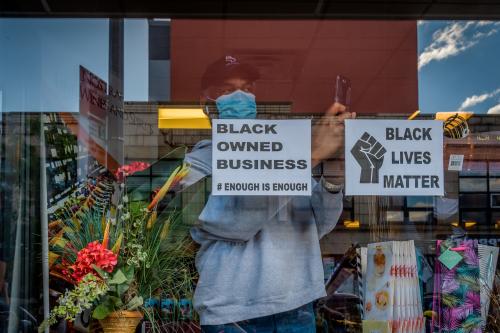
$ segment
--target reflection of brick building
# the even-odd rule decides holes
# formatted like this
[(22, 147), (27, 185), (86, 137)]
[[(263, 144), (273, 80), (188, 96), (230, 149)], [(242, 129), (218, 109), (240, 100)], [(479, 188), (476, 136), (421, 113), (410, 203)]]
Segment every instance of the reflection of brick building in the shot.
[[(445, 198), (423, 197), (347, 197), (344, 202), (345, 210), (334, 232), (323, 240), (322, 245), (325, 253), (340, 254), (353, 242), (365, 243), (381, 237), (387, 237), (391, 239), (418, 239), (428, 250), (436, 237), (444, 237), (452, 232), (452, 225), (459, 225), (467, 230), (471, 237), (478, 238), (481, 242), (498, 245), (500, 241), (500, 117), (482, 115), (473, 117), (468, 121), (471, 132), (469, 136), (463, 139), (445, 139), (444, 165), (447, 169), (450, 154), (459, 154), (464, 155), (463, 171), (445, 171)], [(124, 149), (127, 162), (138, 160), (155, 162), (174, 148), (183, 145), (190, 147), (201, 139), (210, 138), (210, 130), (157, 130), (158, 104), (139, 102), (126, 102), (125, 107)], [(285, 104), (259, 105), (259, 115), (264, 118), (290, 118), (289, 105)], [(322, 171), (325, 176), (331, 179), (340, 178), (344, 174), (341, 156), (337, 159), (324, 163)], [(153, 187), (162, 182), (161, 171), (167, 164), (160, 163), (158, 167), (159, 174), (150, 174), (153, 178), (150, 182)], [(380, 115), (376, 118), (406, 118), (395, 115)], [(197, 190), (208, 191), (211, 186), (207, 183)], [(7, 114), (3, 118), (3, 122), (17, 118)], [(293, 114), (293, 117), (303, 117), (307, 115)], [(5, 133), (13, 126), (4, 127)], [(142, 182), (150, 179), (141, 179)], [(73, 123), (65, 125), (77, 125)]]
[[(483, 242), (496, 243), (500, 236), (500, 146), (500, 118), (485, 115), (472, 117), (468, 122), (471, 134), (463, 139), (453, 139), (445, 138), (444, 156), (445, 176), (445, 198), (425, 197), (347, 197), (344, 202), (345, 210), (334, 232), (322, 241), (324, 253), (341, 254), (352, 242), (364, 243), (385, 238), (392, 239), (417, 239), (429, 253), (437, 237), (444, 237), (452, 232), (452, 226), (460, 226), (466, 229), (471, 237), (479, 238)], [(136, 122), (126, 121), (125, 136), (125, 152), (127, 160), (149, 159), (153, 161), (166, 154), (174, 148), (183, 145), (191, 147), (200, 140), (210, 138), (210, 130), (157, 130), (157, 110), (160, 104), (130, 102), (125, 105), (125, 113), (135, 113), (138, 118), (151, 121), (155, 132), (150, 135), (149, 129)], [(258, 116), (267, 119), (303, 118), (311, 115), (291, 113), (289, 104), (274, 104), (259, 105)], [(340, 155), (337, 159), (324, 163), (320, 171), (330, 180), (342, 179), (344, 171), (343, 159)], [(447, 170), (450, 153), (464, 155), (464, 166), (461, 172)], [(384, 114), (376, 118), (396, 118), (405, 119), (407, 115)], [(433, 115), (419, 117), (421, 119), (433, 119)]]
[[(158, 108), (165, 105), (160, 103), (140, 102), (125, 102), (124, 108), (125, 112), (124, 121), (124, 146), (125, 161), (144, 160), (155, 161), (165, 155), (174, 148), (181, 146), (193, 147), (200, 140), (211, 138), (211, 130), (189, 129), (167, 129), (158, 130)], [(260, 118), (269, 119), (278, 119), (289, 118), (290, 112), (290, 104), (282, 103), (266, 103), (268, 104), (258, 106), (258, 113)], [(298, 114), (294, 114), (293, 117), (302, 117)], [(200, 107), (193, 103), (192, 107)]]
[(240, 62), (249, 64), (258, 69), (261, 77), (256, 83), (257, 103), (288, 101), (293, 104), (293, 113), (320, 113), (328, 107), (333, 100), (336, 75), (342, 74), (352, 81), (352, 111), (374, 114), (382, 112), (395, 113), (399, 112), (410, 113), (418, 109), (417, 26), (415, 21), (326, 20), (268, 20), (260, 18), (256, 20), (233, 20), (229, 19), (205, 20), (173, 19), (171, 23), (171, 100), (176, 101), (198, 100), (200, 93), (201, 78), (208, 65), (226, 54), (234, 55)]
[[(416, 239), (429, 250), (436, 238), (443, 238), (450, 234), (454, 225), (465, 229), (470, 237), (491, 245), (500, 245), (500, 117), (477, 115), (468, 121), (471, 134), (463, 139), (444, 139), (445, 194), (444, 198), (432, 197), (380, 197), (376, 198), (362, 197), (347, 198), (343, 219), (349, 221), (359, 221), (359, 229), (356, 224), (342, 224), (335, 229), (346, 237), (338, 237), (338, 232), (330, 235), (331, 241), (323, 241), (324, 244), (335, 244), (342, 240), (346, 243), (355, 242), (363, 242), (363, 236), (353, 231), (365, 229), (369, 225), (373, 233), (374, 227), (379, 229), (378, 235), (389, 235), (388, 239)], [(463, 171), (448, 171), (449, 154), (464, 155)], [(334, 254), (343, 247), (335, 245), (331, 250)], [(370, 240), (375, 240), (377, 235), (370, 235)], [(422, 119), (432, 119), (432, 116), (423, 116)], [(398, 118), (398, 115), (390, 115), (389, 118)]]
[(466, 227), (474, 237), (481, 238), (482, 242), (487, 242), (492, 245), (500, 245), (500, 117), (482, 115), (471, 118), (468, 122), (471, 132), (469, 136), (461, 140), (445, 140), (445, 161), (448, 162), (450, 154), (464, 155), (465, 160), (462, 172), (449, 172), (449, 182), (455, 184), (458, 195), (459, 214), (458, 219), (462, 226)]

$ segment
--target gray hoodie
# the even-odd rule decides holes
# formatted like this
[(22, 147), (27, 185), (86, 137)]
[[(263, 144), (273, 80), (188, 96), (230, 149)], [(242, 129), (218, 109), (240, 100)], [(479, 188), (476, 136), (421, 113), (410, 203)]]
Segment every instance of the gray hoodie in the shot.
[[(263, 196), (210, 196), (199, 218), (199, 225), (191, 229), (191, 237), (201, 245), (196, 258), (196, 266), (199, 273), (199, 278), (194, 297), (194, 307), (200, 315), (202, 325), (214, 325), (230, 323), (278, 313), (294, 309), (326, 295), (324, 285), (324, 276), (320, 250), (319, 239), (334, 228), (342, 211), (342, 193), (332, 194), (324, 190), (322, 186), (313, 180), (312, 196), (289, 197)], [(198, 143), (185, 159), (191, 166), (191, 171), (184, 181), (184, 185), (189, 185), (211, 174), (211, 141), (205, 140)]]

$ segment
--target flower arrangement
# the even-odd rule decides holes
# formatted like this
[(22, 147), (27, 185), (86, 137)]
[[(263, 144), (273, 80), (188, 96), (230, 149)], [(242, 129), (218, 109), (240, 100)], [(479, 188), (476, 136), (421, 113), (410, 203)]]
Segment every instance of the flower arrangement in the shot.
[[(167, 241), (172, 232), (180, 223), (182, 212), (158, 209), (158, 205), (164, 198), (189, 172), (189, 166), (183, 163), (176, 168), (157, 192), (151, 202), (130, 202), (125, 183), (127, 177), (138, 171), (144, 170), (149, 164), (136, 162), (117, 171), (114, 176), (118, 181), (114, 194), (118, 199), (116, 203), (102, 203), (94, 207), (84, 200), (84, 209), (74, 207), (57, 220), (58, 231), (51, 240), (50, 260), (51, 264), (51, 276), (64, 280), (71, 288), (63, 293), (57, 301), (58, 305), (53, 308), (49, 316), (39, 328), (40, 333), (61, 319), (72, 321), (83, 311), (91, 310), (93, 318), (101, 320), (109, 316), (116, 311), (127, 311), (141, 310), (153, 320), (153, 314), (144, 307), (144, 300), (151, 297), (160, 289), (170, 288), (175, 290), (179, 285), (172, 285), (172, 281), (180, 281), (173, 275), (186, 274), (183, 263), (191, 260), (194, 254), (190, 249), (188, 237), (183, 237), (171, 242)], [(193, 276), (189, 276), (187, 282), (192, 285)]]
[(136, 161), (131, 163), (127, 165), (122, 166), (116, 170), (114, 174), (115, 178), (120, 182), (123, 182), (127, 176), (131, 175), (137, 172), (142, 171), (150, 167), (150, 164), (148, 163)]
[[(90, 243), (84, 248), (77, 253), (77, 258), (74, 264), (70, 265), (67, 270), (65, 270), (66, 275), (68, 275), (77, 282), (79, 282), (90, 273), (91, 273), (97, 276), (96, 268), (98, 268), (107, 272), (111, 273), (116, 265), (118, 257), (117, 254), (112, 251), (107, 249), (105, 242), (102, 244), (96, 241)], [(96, 269), (93, 269), (95, 264)]]

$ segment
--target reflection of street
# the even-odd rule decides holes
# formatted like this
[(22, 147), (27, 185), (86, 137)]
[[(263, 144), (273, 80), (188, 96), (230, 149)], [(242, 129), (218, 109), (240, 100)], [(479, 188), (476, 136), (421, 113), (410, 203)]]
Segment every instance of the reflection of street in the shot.
[(40, 114), (14, 113), (4, 113), (2, 116), (0, 146), (0, 211), (0, 262), (4, 263), (5, 273), (1, 274), (3, 287), (0, 291), (0, 331), (25, 332), (31, 332), (36, 330), (40, 304), (38, 299), (42, 289), (41, 279), (31, 279), (35, 276), (41, 276), (40, 253), (40, 211), (38, 206), (40, 189), (40, 166), (39, 162), (40, 122)]
[(0, 243), (0, 331), (5, 331), (6, 329), (5, 324), (8, 320), (9, 302), (8, 288), (8, 284), (6, 280), (6, 274), (7, 264), (4, 260), (3, 249)]
[[(347, 197), (344, 203), (344, 213), (335, 230), (336, 238), (324, 239), (321, 243), (327, 253), (340, 254), (358, 238), (360, 243), (371, 241), (369, 229), (370, 221), (379, 229), (387, 229), (385, 234), (396, 239), (418, 239), (425, 240), (426, 247), (431, 245), (438, 235), (450, 234), (455, 225), (466, 227), (465, 221), (468, 221), (466, 230), (482, 241), (490, 242), (500, 237), (500, 208), (491, 207), (491, 194), (500, 193), (500, 134), (497, 117), (476, 115), (469, 122), (471, 134), (465, 139), (452, 139), (445, 137), (444, 164), (447, 168), (450, 154), (465, 155), (463, 172), (445, 170), (445, 196), (437, 198), (435, 203), (431, 197), (387, 197), (388, 203), (377, 202), (372, 205), (363, 197)], [(203, 130), (174, 130), (164, 130), (156, 137), (145, 134), (135, 134), (130, 141), (134, 143), (126, 146), (126, 150), (130, 157), (154, 156), (155, 152), (164, 152), (181, 145), (191, 146), (201, 140), (210, 138), (210, 132)], [(272, 104), (260, 103), (258, 107), (258, 114), (265, 119), (302, 119), (311, 115), (291, 113), (290, 105), (285, 104)], [(323, 175), (335, 183), (340, 181), (344, 176), (343, 155), (322, 164)], [(148, 103), (130, 102), (125, 105), (126, 111), (145, 115), (153, 106)], [(434, 119), (430, 116), (421, 115), (418, 119)], [(156, 144), (153, 151), (151, 144), (147, 140), (153, 140)], [(474, 186), (474, 192), (470, 192), (465, 186)], [(313, 116), (313, 126), (319, 119)], [(417, 202), (412, 198), (421, 198)], [(158, 120), (151, 118), (151, 123)], [(397, 114), (390, 118), (398, 118)], [(140, 146), (139, 141), (145, 143)]]
[[(340, 254), (344, 252), (346, 247), (358, 239), (360, 243), (370, 242), (369, 223), (369, 215), (375, 212), (381, 225), (387, 225), (391, 236), (397, 237), (402, 232), (402, 239), (419, 237), (423, 239), (434, 240), (436, 236), (451, 233), (452, 224), (466, 226), (464, 221), (468, 221), (467, 231), (483, 242), (493, 242), (500, 238), (500, 209), (491, 207), (491, 194), (500, 193), (500, 135), (496, 118), (491, 116), (475, 116), (469, 121), (471, 133), (466, 139), (445, 139), (444, 161), (447, 167), (450, 154), (465, 155), (463, 172), (445, 171), (445, 197), (420, 205), (405, 198), (391, 197), (388, 205), (376, 204), (376, 211), (360, 197), (351, 198), (344, 205), (344, 215), (335, 230), (338, 237), (321, 241), (328, 253)], [(130, 125), (127, 136), (125, 150), (130, 159), (148, 160), (153, 159), (179, 145), (186, 145), (190, 146), (204, 138), (210, 138), (209, 131), (185, 130), (171, 130), (151, 135), (145, 130), (140, 132), (136, 126)], [(289, 105), (264, 104), (259, 106), (258, 112), (262, 117), (272, 119), (283, 119), (304, 118), (304, 114), (291, 114)], [(153, 127), (157, 128), (157, 117), (149, 116), (156, 106), (148, 103), (130, 102), (125, 104), (125, 111), (136, 113), (143, 119), (149, 121)], [(344, 176), (342, 157), (337, 161), (332, 160), (323, 164), (323, 172), (328, 179), (340, 179)], [(3, 198), (10, 201), (15, 195)], [(2, 172), (6, 175), (6, 164)], [(4, 114), (4, 121), (10, 117)], [(5, 207), (12, 206), (5, 201)], [(167, 139), (170, 145), (165, 142), (164, 135)], [(425, 120), (425, 115), (420, 117)]]

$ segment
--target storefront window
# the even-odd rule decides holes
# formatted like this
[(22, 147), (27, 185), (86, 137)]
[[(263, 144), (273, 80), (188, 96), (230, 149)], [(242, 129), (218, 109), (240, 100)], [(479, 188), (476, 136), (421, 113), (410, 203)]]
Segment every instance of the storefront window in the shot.
[(487, 192), (487, 179), (485, 178), (473, 177), (475, 178), (461, 178), (459, 183), (460, 187), (461, 192)]
[(500, 74), (499, 21), (438, 21), (345, 19), (199, 18), (122, 19), (112, 18), (0, 18), (0, 332), (107, 330), (126, 316), (131, 324), (130, 331), (193, 332), (496, 332), (499, 307), (500, 183), (499, 128)]

